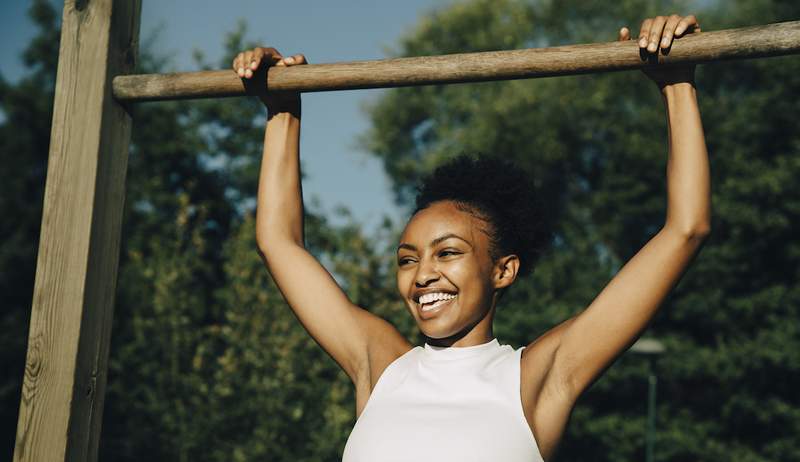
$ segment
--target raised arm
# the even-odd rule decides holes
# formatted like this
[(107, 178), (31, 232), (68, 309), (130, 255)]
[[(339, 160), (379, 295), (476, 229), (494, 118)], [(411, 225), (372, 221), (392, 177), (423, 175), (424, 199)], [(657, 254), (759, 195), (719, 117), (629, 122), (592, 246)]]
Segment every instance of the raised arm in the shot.
[[(708, 158), (694, 84), (694, 70), (692, 66), (675, 69), (657, 69), (644, 72), (659, 86), (666, 109), (669, 134), (669, 150), (667, 166), (667, 212), (663, 228), (626, 263), (610, 282), (584, 311), (554, 329), (555, 337), (549, 342), (552, 346), (552, 366), (545, 386), (557, 387), (568, 413), (578, 396), (624, 351), (638, 338), (656, 313), (660, 305), (679, 280), (699, 250), (710, 230), (710, 187)], [(699, 29), (694, 16), (681, 17), (671, 16), (644, 20), (640, 34), (640, 46), (652, 53), (670, 46), (673, 37)], [(620, 41), (630, 37), (626, 27), (620, 31)]]
[(273, 48), (257, 48), (239, 54), (233, 62), (234, 69), (261, 99), (267, 107), (267, 121), (257, 197), (256, 234), (259, 254), (287, 302), (303, 326), (321, 347), (341, 366), (354, 382), (366, 378), (368, 371), (368, 345), (375, 334), (401, 336), (391, 324), (353, 304), (328, 272), (304, 247), (303, 213), (299, 152), (301, 109), (300, 95), (296, 93), (265, 92), (257, 86), (264, 83), (266, 67), (305, 64), (305, 57), (300, 55), (284, 58)]

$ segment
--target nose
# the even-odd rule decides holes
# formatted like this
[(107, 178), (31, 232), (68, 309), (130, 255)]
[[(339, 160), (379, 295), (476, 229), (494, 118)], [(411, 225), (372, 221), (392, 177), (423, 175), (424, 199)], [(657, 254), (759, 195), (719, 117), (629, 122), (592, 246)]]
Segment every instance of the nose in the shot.
[(420, 260), (415, 278), (415, 285), (418, 287), (424, 287), (438, 280), (440, 276), (436, 267), (435, 263), (427, 259)]

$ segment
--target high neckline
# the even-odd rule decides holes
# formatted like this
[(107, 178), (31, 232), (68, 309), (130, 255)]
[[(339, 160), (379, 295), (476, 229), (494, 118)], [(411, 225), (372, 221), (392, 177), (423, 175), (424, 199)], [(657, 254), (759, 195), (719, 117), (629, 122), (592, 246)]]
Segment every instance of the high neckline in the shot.
[(428, 344), (426, 341), (423, 348), (427, 357), (436, 360), (448, 360), (461, 359), (477, 355), (486, 351), (494, 349), (499, 347), (499, 340), (496, 338), (488, 342), (481, 344), (465, 347), (442, 347)]

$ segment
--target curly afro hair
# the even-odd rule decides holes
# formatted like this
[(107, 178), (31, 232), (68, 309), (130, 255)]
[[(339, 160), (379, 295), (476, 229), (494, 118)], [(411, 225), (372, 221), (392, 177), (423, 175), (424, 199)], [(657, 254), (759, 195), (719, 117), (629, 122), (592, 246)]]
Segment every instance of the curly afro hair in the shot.
[(437, 167), (430, 175), (423, 179), (417, 190), (415, 213), (428, 207), (435, 202), (448, 200), (453, 201), (458, 208), (485, 222), (488, 226), (483, 230), (490, 239), (490, 255), (494, 260), (504, 255), (516, 254), (520, 261), (518, 275), (522, 277), (530, 273), (534, 264), (543, 253), (551, 238), (549, 228), (546, 223), (543, 205), (537, 196), (529, 176), (515, 164), (503, 158), (482, 154), (475, 156), (463, 154)]

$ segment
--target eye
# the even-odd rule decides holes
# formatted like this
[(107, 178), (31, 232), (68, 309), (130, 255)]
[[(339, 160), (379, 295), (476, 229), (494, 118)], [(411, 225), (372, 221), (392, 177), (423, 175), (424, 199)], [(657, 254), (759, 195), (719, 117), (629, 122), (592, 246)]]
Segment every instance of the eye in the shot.
[(403, 266), (405, 265), (413, 262), (413, 259), (408, 257), (400, 257), (402, 258), (398, 258), (398, 266)]
[(440, 257), (444, 257), (461, 254), (459, 253), (462, 253), (453, 249), (443, 249), (439, 254)]

